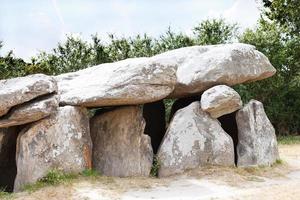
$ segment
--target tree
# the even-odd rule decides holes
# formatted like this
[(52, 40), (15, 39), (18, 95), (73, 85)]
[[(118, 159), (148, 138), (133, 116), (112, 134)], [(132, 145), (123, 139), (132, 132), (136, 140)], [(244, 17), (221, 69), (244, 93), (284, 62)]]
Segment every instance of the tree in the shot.
[(196, 43), (202, 45), (210, 45), (226, 43), (230, 42), (237, 37), (238, 28), (237, 24), (232, 24), (228, 23), (223, 19), (213, 19), (211, 20), (205, 20), (203, 21), (193, 29), (194, 33), (196, 37)]
[[(6, 79), (14, 77), (23, 76), (26, 74), (25, 69), (26, 71), (27, 64), (24, 60), (19, 58), (15, 58), (13, 51), (9, 51), (4, 57), (0, 56), (0, 79)], [(3, 46), (3, 43), (4, 42), (0, 41), (0, 50)]]
[(243, 98), (245, 102), (252, 98), (262, 101), (265, 105), (265, 109), (271, 121), (274, 125), (279, 134), (290, 134), (300, 132), (300, 98), (299, 100), (300, 92), (300, 69), (299, 65), (300, 43), (299, 37), (287, 40), (285, 39), (286, 35), (286, 28), (279, 26), (274, 22), (271, 22), (261, 19), (257, 28), (252, 30), (251, 29), (247, 29), (240, 38), (240, 42), (248, 43), (254, 45), (257, 49), (265, 54), (276, 69), (277, 71), (276, 75), (268, 79), (248, 84), (244, 84), (236, 87)]
[(172, 28), (170, 27), (168, 27), (167, 31), (162, 35), (159, 38), (156, 42), (155, 52), (160, 53), (170, 50), (171, 50), (184, 47), (191, 46), (195, 44), (194, 39), (182, 33), (176, 33), (170, 29)]
[(293, 34), (300, 34), (300, 1), (298, 0), (263, 0), (263, 4), (265, 8), (264, 11), (264, 15), (268, 17), (268, 18), (277, 22), (282, 26), (289, 29), (289, 32)]

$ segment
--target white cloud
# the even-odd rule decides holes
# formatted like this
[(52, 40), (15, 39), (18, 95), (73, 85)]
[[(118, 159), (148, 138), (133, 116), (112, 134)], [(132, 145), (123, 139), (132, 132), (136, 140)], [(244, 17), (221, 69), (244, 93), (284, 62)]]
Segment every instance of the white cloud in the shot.
[(208, 16), (211, 17), (222, 17), (231, 22), (237, 22), (243, 29), (247, 27), (251, 27), (254, 26), (259, 18), (260, 14), (259, 8), (259, 4), (257, 3), (253, 0), (236, 0), (230, 8), (221, 12), (213, 10), (210, 10)]

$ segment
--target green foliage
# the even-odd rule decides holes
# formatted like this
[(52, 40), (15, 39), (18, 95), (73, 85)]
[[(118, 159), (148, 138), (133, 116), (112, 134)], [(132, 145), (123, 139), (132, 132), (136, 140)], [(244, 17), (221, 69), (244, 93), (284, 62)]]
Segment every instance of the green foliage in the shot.
[(51, 185), (57, 185), (62, 183), (66, 183), (78, 177), (78, 175), (71, 173), (65, 173), (59, 170), (53, 169), (48, 172), (46, 176), (38, 180), (36, 183), (32, 184), (25, 185), (23, 189), (30, 192), (33, 192), (41, 188)]
[(293, 34), (298, 34), (299, 36), (300, 30), (300, 1), (298, 0), (263, 0), (263, 4), (265, 8), (264, 13), (268, 18), (277, 22), (282, 26), (289, 29), (289, 32)]
[(81, 172), (81, 174), (82, 176), (87, 177), (97, 177), (101, 175), (100, 173), (93, 169), (87, 169)]
[(1, 188), (0, 189), (0, 199), (5, 200), (9, 200), (13, 198), (13, 194), (11, 193), (5, 192), (5, 189)]
[(158, 177), (158, 172), (161, 164), (157, 156), (154, 156), (153, 161), (152, 167), (150, 172), (150, 176), (154, 177)]
[(187, 36), (182, 33), (178, 33), (178, 34), (171, 30), (171, 28), (169, 27), (165, 34), (161, 35), (159, 39), (156, 43), (155, 50), (156, 53), (161, 53), (166, 51), (184, 47), (191, 46), (195, 44), (194, 39)]
[[(26, 74), (25, 70), (28, 65), (28, 64), (23, 61), (23, 60), (19, 58), (15, 58), (12, 51), (10, 51), (6, 56), (2, 57), (0, 55), (0, 79), (6, 79), (11, 77), (15, 77), (27, 75)], [(0, 48), (2, 47), (2, 43), (1, 42)]]
[(296, 144), (300, 144), (300, 136), (298, 135), (291, 135), (287, 136), (281, 136), (277, 137), (278, 142), (279, 144), (288, 145)]
[(251, 30), (247, 29), (240, 38), (240, 41), (246, 43), (254, 45), (257, 49), (265, 54), (276, 69), (277, 71), (276, 75), (268, 79), (252, 83), (240, 85), (235, 87), (243, 98), (244, 102), (246, 102), (253, 98), (263, 102), (266, 112), (279, 134), (282, 135), (296, 133), (300, 131), (300, 86), (299, 82), (300, 76), (300, 45), (300, 37), (295, 37), (285, 41), (286, 33), (286, 29), (277, 25), (276, 23), (260, 20), (259, 25), (256, 29)]
[(284, 161), (281, 159), (276, 159), (275, 163), (271, 166), (273, 167), (284, 164)]
[(237, 34), (238, 28), (237, 24), (231, 24), (227, 23), (224, 19), (213, 19), (211, 20), (205, 20), (201, 22), (198, 26), (194, 27), (194, 33), (196, 37), (196, 40), (197, 44), (204, 45), (210, 45), (226, 43), (233, 42), (231, 41), (237, 37)]
[(166, 120), (165, 118), (167, 125), (171, 119), (170, 118), (171, 111), (173, 103), (177, 100), (175, 99), (164, 99), (165, 111), (165, 116)]

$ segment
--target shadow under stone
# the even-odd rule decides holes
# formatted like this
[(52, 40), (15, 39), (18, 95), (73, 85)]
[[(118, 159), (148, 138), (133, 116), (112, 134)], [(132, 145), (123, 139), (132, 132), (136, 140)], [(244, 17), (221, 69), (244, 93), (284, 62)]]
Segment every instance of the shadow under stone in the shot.
[(153, 153), (156, 154), (166, 131), (165, 112), (165, 107), (163, 102), (162, 100), (160, 101), (154, 102), (152, 103), (144, 104), (143, 109), (143, 116), (146, 122), (144, 133), (150, 136), (153, 150)]
[(17, 171), (16, 162), (16, 142), (18, 134), (18, 128), (14, 127), (10, 127), (12, 128), (0, 128), (0, 189), (2, 189), (6, 192), (13, 192), (14, 182), (16, 175)]
[(234, 146), (235, 160), (235, 164), (237, 164), (237, 153), (238, 135), (238, 130), (235, 115), (236, 117), (236, 112), (231, 113), (220, 117), (217, 119), (220, 121), (221, 125), (225, 132), (229, 134), (233, 140)]
[(201, 95), (203, 94), (199, 94), (199, 95), (188, 97), (178, 99), (174, 102), (172, 106), (170, 115), (169, 119), (169, 123), (170, 122), (174, 115), (178, 110), (183, 108), (187, 106), (196, 101), (200, 101), (201, 99)]

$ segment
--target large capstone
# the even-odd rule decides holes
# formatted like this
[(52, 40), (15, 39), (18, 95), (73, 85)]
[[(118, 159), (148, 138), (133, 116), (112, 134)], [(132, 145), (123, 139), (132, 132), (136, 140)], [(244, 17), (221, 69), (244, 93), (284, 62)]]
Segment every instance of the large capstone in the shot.
[(28, 102), (24, 103), (14, 107), (5, 115), (1, 117), (0, 118), (0, 128), (3, 127), (7, 127), (25, 124), (32, 122), (37, 121), (50, 115), (56, 111), (58, 107), (58, 99), (56, 95), (52, 94), (37, 98)]
[(274, 163), (279, 157), (276, 136), (275, 131), (264, 110), (263, 105), (261, 102), (255, 100), (251, 100), (248, 104), (243, 107), (243, 109), (239, 110), (236, 115), (236, 119), (238, 130), (238, 142), (237, 149), (238, 159), (237, 166), (251, 166), (270, 165)]
[(106, 112), (100, 115), (93, 117), (90, 122), (93, 145), (93, 168), (105, 175), (110, 176), (117, 176), (121, 177), (134, 176), (149, 176), (152, 164), (153, 155), (150, 138), (149, 136), (144, 134), (145, 124), (142, 107), (138, 106), (125, 106), (127, 107), (116, 108), (115, 110)]
[(240, 43), (233, 44), (210, 45), (206, 46), (195, 46), (182, 48), (166, 52), (154, 57), (167, 60), (170, 59), (177, 63), (178, 67), (176, 74), (177, 78), (175, 89), (169, 96), (175, 98), (197, 94), (213, 86), (223, 84), (231, 86), (237, 84), (247, 82), (251, 82), (264, 79), (274, 75), (276, 71), (269, 61), (267, 57), (260, 52), (256, 50), (254, 46)]
[(232, 138), (222, 129), (218, 120), (211, 118), (209, 114), (201, 110), (200, 106), (200, 102), (195, 102), (176, 112), (170, 124), (162, 143), (158, 152), (158, 157), (160, 165), (159, 174), (160, 177), (176, 174), (188, 169), (193, 169), (201, 166), (210, 165), (234, 166), (234, 148)]
[(241, 108), (242, 106), (242, 101), (240, 95), (233, 89), (225, 85), (219, 85), (211, 88), (207, 90), (202, 94), (201, 99), (201, 109), (207, 112), (211, 115), (212, 118), (217, 118), (223, 115), (231, 113)]
[(156, 101), (162, 99), (170, 94), (174, 88), (176, 80), (176, 63), (170, 60), (145, 58), (134, 58), (112, 63), (103, 64), (74, 72), (60, 75), (56, 77), (60, 96), (60, 105), (79, 105), (87, 107), (94, 107), (118, 105), (131, 105), (142, 104)]
[(87, 110), (83, 108), (68, 106), (60, 107), (57, 112), (49, 117), (34, 123), (23, 129), (18, 137), (17, 144), (16, 163), (17, 161), (17, 173), (14, 191), (20, 191), (24, 185), (32, 183), (45, 176), (51, 169), (57, 169), (69, 173), (77, 173), (91, 167), (91, 155), (92, 145), (89, 130), (89, 120)]
[(146, 122), (145, 133), (146, 134), (150, 136), (151, 140), (151, 142), (154, 154), (156, 154), (162, 140), (164, 136), (166, 129), (165, 108), (164, 103), (163, 101), (159, 101), (157, 102), (149, 103), (144, 105), (143, 108), (143, 116)]
[(31, 75), (25, 77), (15, 78), (4, 80), (0, 80), (0, 116), (6, 114), (12, 107), (23, 103), (33, 99), (40, 96), (56, 92), (57, 90), (57, 86), (55, 80), (51, 77), (41, 74), (37, 74)]
[(15, 158), (16, 148), (16, 142), (18, 133), (18, 129), (16, 127), (13, 127), (9, 128), (0, 128), (0, 189), (4, 189), (4, 191), (8, 192), (12, 192), (13, 190), (14, 182), (17, 171)]

